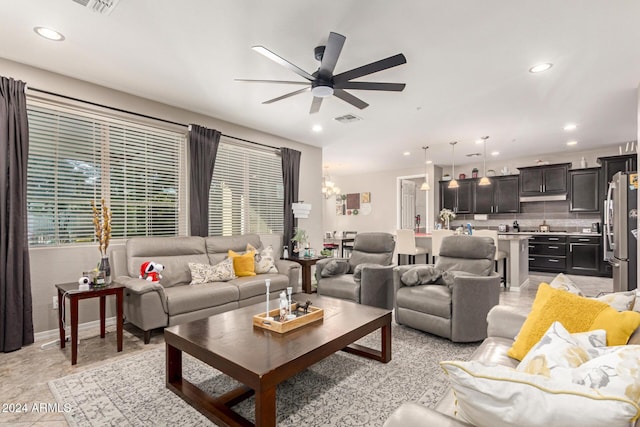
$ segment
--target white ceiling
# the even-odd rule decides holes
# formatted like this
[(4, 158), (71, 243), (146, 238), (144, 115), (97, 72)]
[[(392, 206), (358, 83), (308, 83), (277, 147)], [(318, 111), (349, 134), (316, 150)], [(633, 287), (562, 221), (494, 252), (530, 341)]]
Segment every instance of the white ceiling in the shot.
[[(299, 0), (122, 0), (110, 15), (97, 14), (71, 0), (0, 0), (0, 57), (6, 58), (324, 148), (324, 162), (335, 175), (423, 166), (423, 145), (430, 145), (429, 155), (438, 165), (451, 163), (450, 141), (457, 139), (456, 164), (468, 161), (464, 154), (480, 151), (474, 140), (489, 134), (488, 151), (498, 150), (502, 159), (573, 150), (587, 150), (637, 139), (637, 88), (640, 81), (640, 0), (455, 0), (344, 0), (319, 3)], [(334, 97), (325, 100), (318, 115), (308, 114), (312, 96), (308, 92), (266, 106), (261, 102), (297, 89), (293, 86), (234, 82), (234, 78), (296, 80), (301, 78), (250, 49), (261, 44), (310, 73), (318, 68), (312, 48), (323, 43), (331, 30), (347, 36), (335, 74), (402, 52), (407, 57), (407, 64), (359, 79), (363, 81), (399, 82), (408, 84), (403, 92), (351, 91), (371, 106), (361, 111)], [(34, 34), (34, 25), (54, 27), (67, 37), (63, 42), (50, 42)], [(530, 74), (528, 69), (539, 62), (553, 62), (553, 68), (543, 74)], [(332, 118), (353, 113), (364, 120), (341, 125)], [(579, 125), (573, 133), (562, 130), (569, 121)], [(321, 134), (310, 131), (315, 123), (325, 127)], [(570, 139), (579, 141), (576, 147), (565, 146)]]

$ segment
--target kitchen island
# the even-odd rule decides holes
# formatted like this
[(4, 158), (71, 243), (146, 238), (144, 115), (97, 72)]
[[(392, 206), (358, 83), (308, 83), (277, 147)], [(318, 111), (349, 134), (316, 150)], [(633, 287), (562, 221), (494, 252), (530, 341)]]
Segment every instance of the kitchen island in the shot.
[[(498, 249), (507, 253), (507, 259), (508, 259), (506, 276), (507, 288), (518, 288), (526, 284), (528, 280), (529, 270), (529, 248), (527, 235), (507, 234), (499, 234), (499, 240)], [(422, 247), (428, 248), (431, 254), (431, 234), (416, 233), (416, 245)]]

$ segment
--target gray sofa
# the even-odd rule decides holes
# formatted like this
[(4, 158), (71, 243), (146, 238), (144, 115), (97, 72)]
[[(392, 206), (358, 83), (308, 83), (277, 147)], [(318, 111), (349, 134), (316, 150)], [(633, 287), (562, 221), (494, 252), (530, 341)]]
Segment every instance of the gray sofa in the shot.
[[(126, 320), (144, 331), (144, 342), (149, 343), (151, 330), (161, 328), (207, 317), (219, 313), (265, 301), (265, 279), (271, 279), (270, 293), (272, 298), (276, 298), (280, 292), (290, 286), (298, 290), (300, 267), (298, 263), (278, 259), (282, 246), (282, 234), (265, 235), (247, 234), (242, 236), (220, 237), (138, 237), (129, 239), (123, 247), (113, 248), (111, 257), (114, 281), (125, 285), (124, 312)], [(189, 262), (214, 265), (224, 260), (229, 249), (239, 253), (245, 252), (248, 243), (259, 250), (269, 245), (273, 246), (275, 263), (278, 272), (236, 278), (229, 281), (190, 285), (191, 277)], [(140, 265), (146, 261), (153, 261), (161, 264), (165, 267), (159, 284), (138, 278)]]
[(316, 264), (317, 291), (319, 295), (329, 296), (352, 301), (357, 303), (389, 309), (393, 308), (394, 293), (393, 284), (393, 254), (395, 246), (395, 241), (392, 234), (380, 232), (368, 232), (356, 234), (350, 258), (328, 258), (319, 260)]
[[(499, 303), (500, 285), (500, 276), (493, 271), (495, 246), (491, 238), (467, 236), (449, 236), (443, 239), (436, 265), (405, 265), (394, 268), (395, 305), (395, 322), (458, 342), (471, 342), (483, 340), (487, 335), (486, 317), (490, 309)], [(416, 281), (410, 286), (403, 281), (403, 277), (411, 278)], [(438, 277), (441, 271), (443, 277)]]
[[(498, 305), (493, 308), (487, 316), (488, 326), (487, 332), (488, 336), (474, 353), (471, 359), (489, 364), (495, 364), (507, 367), (514, 368), (518, 365), (518, 361), (509, 357), (507, 353), (528, 315), (529, 308)], [(455, 396), (450, 389), (433, 410), (417, 403), (406, 403), (397, 408), (384, 423), (384, 427), (426, 426), (430, 427), (467, 427), (472, 426), (455, 418)], [(627, 344), (640, 344), (640, 328), (634, 332)], [(635, 423), (635, 427), (640, 427), (640, 420)]]

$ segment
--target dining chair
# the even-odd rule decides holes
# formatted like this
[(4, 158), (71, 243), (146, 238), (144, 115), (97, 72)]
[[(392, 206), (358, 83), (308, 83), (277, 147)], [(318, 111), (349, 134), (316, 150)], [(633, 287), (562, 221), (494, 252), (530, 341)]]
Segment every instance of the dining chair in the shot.
[(398, 229), (396, 232), (396, 243), (398, 258), (398, 265), (401, 265), (401, 255), (407, 255), (407, 264), (415, 264), (415, 259), (416, 255), (425, 255), (425, 263), (428, 264), (429, 253), (429, 249), (424, 247), (420, 247), (416, 245), (415, 232), (411, 229)]
[(432, 263), (434, 264), (437, 256), (439, 256), (440, 249), (443, 239), (448, 236), (452, 236), (455, 234), (453, 230), (443, 229), (435, 229), (437, 230), (432, 230), (431, 241), (432, 242), (431, 249)]
[(491, 237), (494, 241), (496, 247), (495, 260), (495, 271), (499, 273), (499, 265), (498, 263), (501, 259), (503, 262), (503, 274), (500, 280), (504, 283), (505, 289), (507, 286), (507, 264), (508, 254), (504, 251), (498, 250), (499, 239), (497, 230), (482, 229), (480, 230), (474, 230), (473, 233), (474, 236), (485, 237)]

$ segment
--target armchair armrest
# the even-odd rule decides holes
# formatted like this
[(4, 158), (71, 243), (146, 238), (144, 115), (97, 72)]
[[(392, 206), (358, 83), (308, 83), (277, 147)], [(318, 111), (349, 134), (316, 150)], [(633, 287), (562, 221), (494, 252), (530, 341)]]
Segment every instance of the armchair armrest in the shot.
[(490, 276), (463, 276), (455, 277), (452, 289), (452, 324), (451, 339), (455, 342), (467, 342), (480, 341), (487, 337), (487, 315), (491, 308), (499, 304), (500, 282), (500, 276), (493, 271)]
[(367, 265), (362, 268), (360, 286), (360, 300), (362, 304), (389, 309), (393, 309), (395, 299), (394, 276), (394, 265), (383, 266), (381, 265)]

